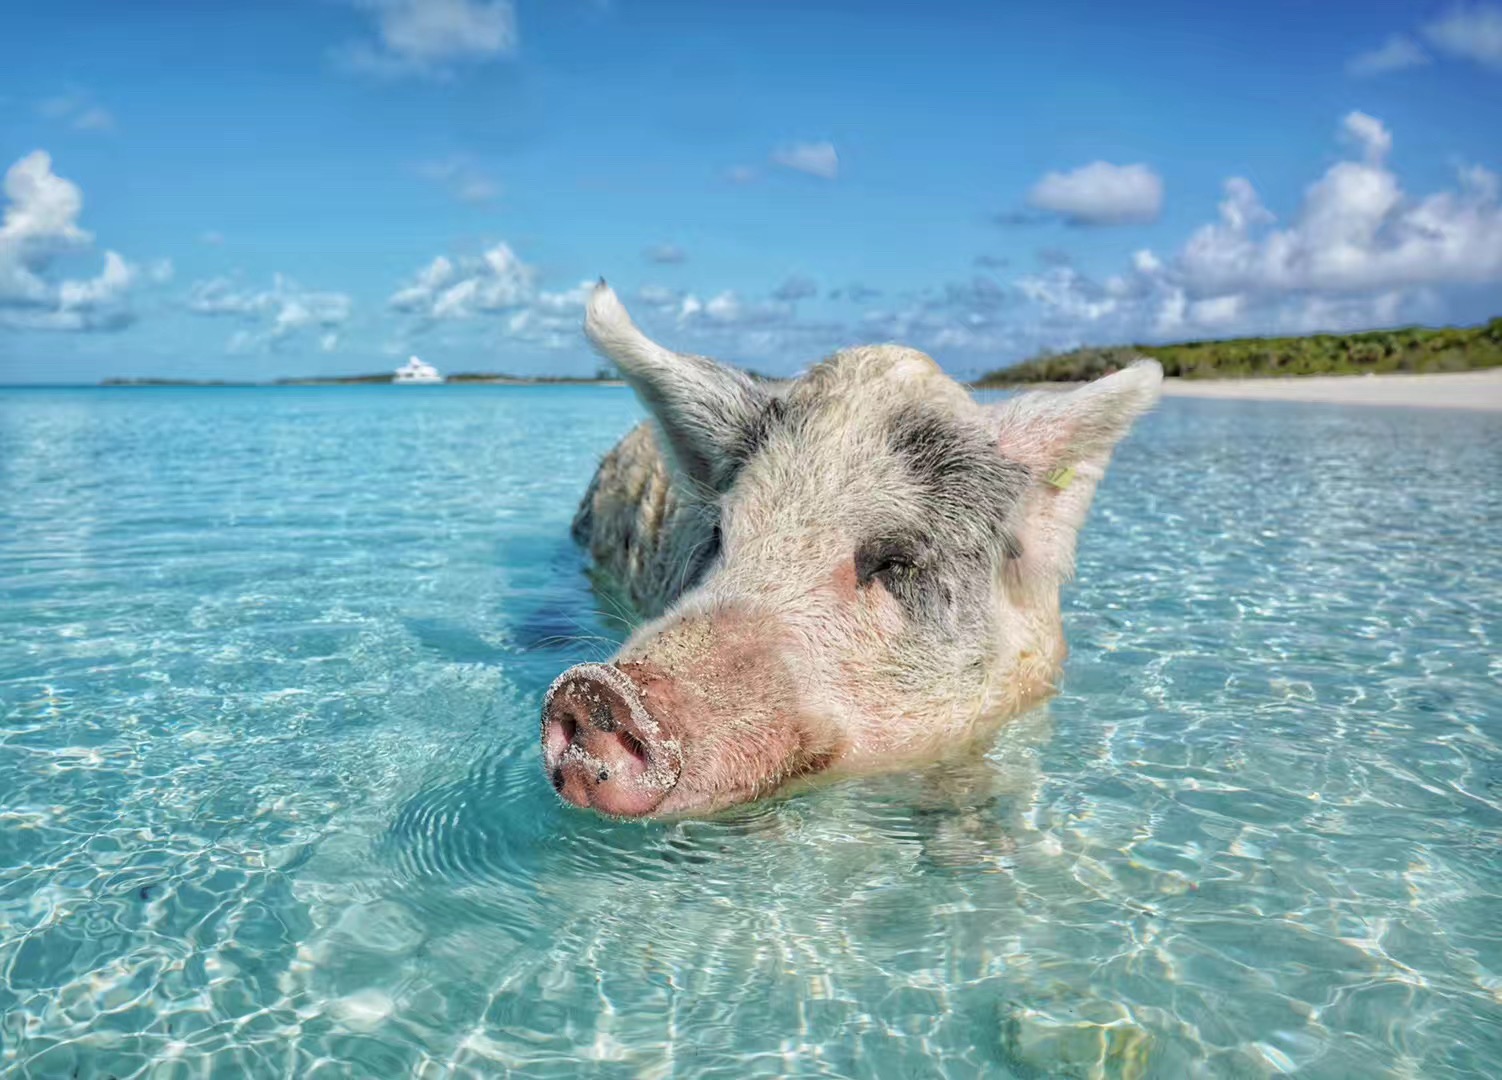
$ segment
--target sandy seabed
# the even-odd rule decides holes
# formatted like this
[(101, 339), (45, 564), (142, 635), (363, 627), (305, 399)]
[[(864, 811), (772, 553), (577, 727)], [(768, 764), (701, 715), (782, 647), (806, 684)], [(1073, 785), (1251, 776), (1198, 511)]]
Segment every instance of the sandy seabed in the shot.
[(1428, 374), (1391, 373), (1354, 376), (1313, 376), (1273, 378), (1164, 380), (1164, 396), (1440, 408), (1453, 408), (1502, 412), (1502, 368), (1478, 371)]

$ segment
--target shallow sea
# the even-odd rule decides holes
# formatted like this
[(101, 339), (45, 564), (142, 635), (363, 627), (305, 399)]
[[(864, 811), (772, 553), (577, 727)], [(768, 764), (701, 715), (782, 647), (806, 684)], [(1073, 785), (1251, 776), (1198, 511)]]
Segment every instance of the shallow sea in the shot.
[(596, 460), (640, 413), (627, 392), (605, 388), (0, 390), (0, 1077), (878, 1076), (883, 1077), (1487, 1077), (1502, 1070), (1502, 420), (1478, 413), (1169, 400), (1124, 443), (1098, 499), (1064, 603), (1072, 652), (1062, 694), (1004, 731), (986, 758), (925, 773), (855, 780), (699, 823), (614, 825), (559, 805), (537, 764), (540, 692), (565, 665), (607, 654), (620, 630), (598, 614), (567, 525)]

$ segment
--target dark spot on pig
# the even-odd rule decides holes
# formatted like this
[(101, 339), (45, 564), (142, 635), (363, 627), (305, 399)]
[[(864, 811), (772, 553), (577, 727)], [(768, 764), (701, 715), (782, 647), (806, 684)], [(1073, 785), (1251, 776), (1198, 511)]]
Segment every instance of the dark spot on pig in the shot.
[(597, 780), (602, 783), (608, 781), (610, 773), (607, 769), (602, 768), (598, 771)]
[(760, 451), (774, 432), (788, 422), (789, 406), (782, 398), (769, 398), (755, 415), (736, 429), (736, 434), (725, 446), (726, 461), (716, 486), (722, 491), (728, 490), (745, 467)]
[(560, 764), (554, 768), (550, 777), (552, 785), (556, 791), (561, 791), (565, 781), (563, 771)]
[(1018, 558), (1021, 549), (1007, 524), (1007, 517), (1026, 492), (1032, 479), (1028, 468), (1003, 456), (991, 435), (983, 429), (960, 425), (953, 418), (923, 406), (912, 406), (899, 411), (893, 418), (888, 445), (901, 457), (914, 480), (925, 490), (927, 507), (937, 520), (934, 541), (943, 550), (956, 542), (973, 549), (977, 539), (998, 544), (1008, 558)]

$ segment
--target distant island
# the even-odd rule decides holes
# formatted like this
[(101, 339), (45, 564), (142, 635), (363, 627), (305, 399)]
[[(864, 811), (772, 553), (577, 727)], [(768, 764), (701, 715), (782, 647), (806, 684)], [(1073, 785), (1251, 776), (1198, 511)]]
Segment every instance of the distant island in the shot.
[(1020, 364), (986, 373), (973, 383), (979, 388), (1034, 383), (1086, 381), (1126, 366), (1136, 357), (1145, 356), (1159, 360), (1167, 376), (1188, 379), (1222, 379), (1405, 372), (1438, 373), (1502, 367), (1502, 317), (1479, 326), (1437, 329), (1414, 327), (1346, 334), (1318, 334), (1306, 336), (1195, 341), (1165, 345), (1138, 345), (1083, 348), (1064, 353), (1040, 356)]
[[(265, 387), (284, 386), (288, 387), (370, 385), (392, 384), (394, 380), (393, 372), (360, 375), (294, 377), (265, 381), (197, 380), (192, 379), (145, 377), (112, 377), (101, 380), (100, 386), (112, 387)], [(522, 376), (504, 373), (462, 372), (446, 376), (442, 385), (464, 384), (513, 385), (624, 385), (615, 373), (602, 369), (590, 376)]]
[[(1380, 373), (1446, 373), (1502, 367), (1502, 317), (1478, 326), (1453, 328), (1409, 327), (1356, 333), (1193, 341), (1162, 345), (1129, 345), (1082, 348), (1060, 354), (1045, 354), (1013, 366), (987, 372), (970, 385), (979, 388), (1088, 381), (1124, 367), (1139, 356), (1159, 359), (1167, 376), (1188, 379), (1235, 379)], [(142, 377), (114, 377), (101, 380), (102, 387), (188, 386), (335, 386), (392, 384), (393, 372), (358, 375), (294, 377), (263, 382)], [(590, 376), (545, 375), (529, 376), (492, 372), (462, 372), (445, 376), (444, 385), (624, 385), (617, 373), (603, 367)], [(770, 378), (748, 369), (747, 373), (758, 380)]]

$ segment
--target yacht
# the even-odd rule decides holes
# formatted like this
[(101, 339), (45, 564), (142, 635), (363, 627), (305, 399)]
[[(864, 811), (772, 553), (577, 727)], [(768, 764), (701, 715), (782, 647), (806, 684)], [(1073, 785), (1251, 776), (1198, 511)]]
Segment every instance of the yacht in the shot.
[(444, 379), (435, 367), (421, 360), (415, 356), (411, 356), (406, 364), (396, 369), (392, 381), (396, 384), (435, 384), (442, 383)]

